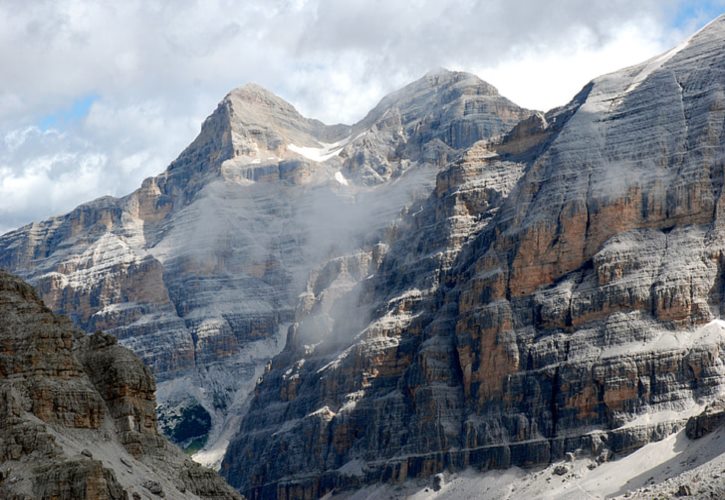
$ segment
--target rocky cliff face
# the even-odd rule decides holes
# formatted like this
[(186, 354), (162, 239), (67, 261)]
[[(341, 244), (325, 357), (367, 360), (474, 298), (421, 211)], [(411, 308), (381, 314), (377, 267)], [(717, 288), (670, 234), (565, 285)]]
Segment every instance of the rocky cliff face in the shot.
[(252, 497), (314, 498), (334, 489), (351, 488), (377, 481), (398, 482), (447, 470), (545, 464), (577, 449), (603, 461), (669, 435), (725, 390), (725, 323), (723, 319), (723, 183), (725, 168), (725, 20), (723, 16), (674, 50), (642, 64), (593, 80), (565, 107), (529, 117), (500, 139), (476, 144), (457, 162), (438, 175), (434, 192), (391, 231), (376, 252), (337, 260), (309, 285), (284, 351), (270, 364), (221, 466), (225, 478)]
[(157, 433), (155, 409), (155, 384), (152, 374), (133, 353), (117, 344), (114, 337), (100, 332), (87, 336), (46, 308), (30, 286), (13, 276), (0, 271), (0, 439), (0, 497), (8, 499), (75, 499), (185, 498), (232, 499), (241, 498), (213, 472), (192, 462)]
[(51, 309), (68, 316), (87, 333), (103, 328), (140, 356), (159, 378), (160, 424), (166, 433), (188, 448), (199, 448), (210, 434), (209, 453), (197, 457), (210, 463), (220, 458), (226, 441), (224, 422), (234, 427), (248, 393), (269, 358), (282, 349), (285, 332), (294, 319), (298, 293), (305, 291), (308, 274), (332, 258), (370, 247), (411, 201), (429, 193), (440, 166), (474, 141), (502, 133), (530, 114), (497, 94), (491, 86), (470, 75), (443, 71), (431, 74), (387, 98), (359, 124), (330, 126), (302, 117), (294, 107), (255, 84), (231, 91), (204, 123), (198, 137), (161, 175), (145, 180), (139, 190), (121, 199), (103, 198), (81, 206), (70, 213), (22, 228), (0, 237), (0, 265), (30, 281)]

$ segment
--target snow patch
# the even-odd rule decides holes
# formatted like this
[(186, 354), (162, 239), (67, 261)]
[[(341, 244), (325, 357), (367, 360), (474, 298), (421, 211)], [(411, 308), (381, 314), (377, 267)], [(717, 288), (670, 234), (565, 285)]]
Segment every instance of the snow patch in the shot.
[(287, 145), (287, 149), (293, 152), (301, 155), (315, 162), (323, 162), (333, 157), (338, 156), (346, 144), (350, 142), (350, 137), (334, 143), (328, 143), (320, 142), (321, 148), (298, 146), (294, 144)]
[(346, 186), (350, 185), (349, 184), (348, 180), (346, 179), (340, 171), (339, 171), (335, 173), (334, 178), (339, 184)]

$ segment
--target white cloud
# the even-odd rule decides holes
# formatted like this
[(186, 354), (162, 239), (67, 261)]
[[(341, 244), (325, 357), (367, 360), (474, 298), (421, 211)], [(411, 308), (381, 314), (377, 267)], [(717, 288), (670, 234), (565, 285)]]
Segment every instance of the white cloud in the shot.
[[(2, 229), (65, 210), (101, 194), (123, 195), (139, 185), (142, 178), (160, 172), (194, 137), (202, 120), (231, 88), (253, 81), (281, 94), (305, 114), (327, 121), (356, 121), (385, 94), (438, 66), (475, 72), (521, 105), (542, 109), (563, 103), (591, 78), (662, 52), (686, 34), (670, 26), (675, 10), (687, 3), (683, 0), (561, 0), (542, 2), (535, 0), (345, 0), (205, 0), (97, 2), (77, 0), (0, 0), (0, 63), (4, 75), (0, 101), (0, 225)], [(43, 133), (32, 126), (87, 94), (97, 96), (84, 119), (62, 125), (62, 133)], [(82, 174), (84, 187), (64, 185), (64, 172)]]
[(13, 131), (5, 135), (4, 142), (10, 145), (0, 157), (0, 220), (5, 229), (9, 229), (14, 225), (58, 213), (78, 204), (81, 200), (89, 200), (106, 187), (106, 176), (107, 158), (104, 154), (91, 151), (87, 145), (56, 132), (44, 132), (33, 126), (24, 129)]
[(645, 21), (637, 23), (628, 22), (611, 31), (611, 36), (603, 44), (596, 44), (590, 31), (582, 30), (575, 36), (576, 42), (557, 51), (544, 51), (533, 48), (524, 49), (516, 57), (493, 66), (471, 69), (484, 79), (495, 83), (500, 91), (519, 105), (535, 109), (547, 110), (565, 104), (585, 85), (593, 78), (643, 61), (665, 50), (678, 41), (674, 35), (669, 38), (654, 23)]

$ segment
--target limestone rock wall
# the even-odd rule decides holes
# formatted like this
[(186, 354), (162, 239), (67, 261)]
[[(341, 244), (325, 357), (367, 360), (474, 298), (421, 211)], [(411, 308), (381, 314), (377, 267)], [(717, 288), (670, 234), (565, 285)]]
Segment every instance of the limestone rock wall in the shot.
[[(725, 375), (722, 266), (723, 242), (721, 205), (725, 149), (725, 109), (722, 105), (725, 21), (723, 16), (681, 46), (653, 60), (592, 81), (566, 107), (531, 116), (502, 137), (470, 148), (467, 161), (450, 166), (438, 176), (435, 192), (388, 236), (387, 252), (373, 274), (358, 285), (352, 312), (367, 312), (362, 328), (350, 328), (340, 319), (316, 343), (294, 342), (270, 364), (221, 467), (226, 479), (253, 498), (314, 498), (328, 492), (380, 481), (395, 482), (471, 466), (482, 469), (547, 463), (577, 449), (602, 459), (626, 453), (684, 427), (687, 419), (722, 394)], [(242, 458), (256, 458), (251, 469)]]

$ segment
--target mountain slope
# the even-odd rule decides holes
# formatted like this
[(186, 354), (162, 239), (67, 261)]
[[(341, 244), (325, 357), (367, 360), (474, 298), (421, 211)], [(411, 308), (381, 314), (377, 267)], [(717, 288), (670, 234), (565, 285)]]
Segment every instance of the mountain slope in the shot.
[[(721, 211), (725, 148), (725, 17), (721, 17), (676, 49), (648, 62), (593, 80), (565, 107), (529, 117), (500, 139), (473, 147), (467, 156), (438, 176), (435, 193), (398, 226), (384, 258), (368, 272), (373, 275), (330, 304), (322, 289), (309, 288), (317, 307), (303, 307), (284, 352), (277, 356), (255, 390), (255, 396), (221, 467), (229, 481), (252, 497), (309, 498), (378, 481), (394, 483), (447, 470), (546, 464), (578, 449), (603, 461), (668, 436), (725, 390), (722, 262), (725, 250)], [(334, 324), (315, 336), (316, 317), (321, 310)], [(253, 458), (253, 468), (241, 467), (241, 458)]]
[(230, 92), (203, 125), (200, 134), (161, 175), (145, 180), (140, 189), (121, 199), (106, 197), (84, 204), (67, 214), (27, 226), (0, 237), (0, 265), (30, 281), (50, 308), (69, 317), (88, 333), (103, 328), (140, 356), (159, 378), (161, 428), (179, 443), (196, 449), (208, 436), (209, 453), (198, 457), (211, 463), (220, 457), (226, 442), (224, 429), (233, 429), (249, 392), (267, 360), (281, 349), (284, 332), (293, 321), (298, 294), (304, 290), (308, 274), (331, 258), (374, 244), (407, 204), (429, 193), (440, 165), (471, 141), (505, 132), (529, 112), (515, 106), (477, 78), (462, 73), (438, 72), (389, 97), (360, 124), (328, 126), (301, 116), (289, 103), (253, 84)]
[(117, 345), (114, 337), (100, 332), (87, 336), (73, 327), (66, 319), (53, 315), (43, 304), (30, 286), (10, 275), (0, 271), (0, 388), (0, 497), (8, 499), (35, 498), (74, 499), (127, 499), (154, 494), (176, 498), (234, 499), (240, 497), (214, 473), (192, 462), (158, 434), (156, 426), (154, 380), (148, 369), (128, 350)]

